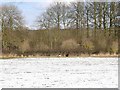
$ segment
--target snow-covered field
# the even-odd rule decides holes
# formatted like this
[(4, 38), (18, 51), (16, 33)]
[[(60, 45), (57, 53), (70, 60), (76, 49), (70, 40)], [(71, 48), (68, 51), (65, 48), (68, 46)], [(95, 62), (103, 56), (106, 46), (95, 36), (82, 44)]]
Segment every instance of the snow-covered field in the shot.
[(90, 58), (30, 58), (8, 59), (0, 60), (0, 87), (5, 88), (118, 88), (118, 58), (92, 58), (88, 57)]

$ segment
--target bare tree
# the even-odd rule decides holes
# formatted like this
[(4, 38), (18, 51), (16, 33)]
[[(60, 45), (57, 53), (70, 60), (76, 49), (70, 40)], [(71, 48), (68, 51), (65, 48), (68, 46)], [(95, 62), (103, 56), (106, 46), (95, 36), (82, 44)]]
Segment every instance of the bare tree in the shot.
[(88, 3), (86, 3), (85, 8), (85, 18), (86, 16), (85, 20), (86, 18), (86, 23), (87, 33), (87, 37), (89, 37), (89, 29), (90, 17), (90, 4)]
[(98, 5), (99, 6), (98, 9), (98, 24), (99, 22), (98, 28), (101, 29), (102, 27), (102, 11), (103, 13), (102, 7), (102, 3), (100, 1)]
[(0, 9), (1, 9), (0, 12), (0, 18), (1, 26), (0, 24), (2, 31), (2, 46), (3, 50), (8, 50), (12, 47), (13, 47), (11, 42), (14, 42), (12, 37), (12, 40), (11, 38), (10, 40), (11, 36), (9, 36), (13, 31), (14, 30), (21, 29), (22, 26), (23, 28), (23, 18), (21, 14), (21, 12), (16, 6), (7, 4), (8, 5), (2, 5)]
[(17, 28), (22, 26), (23, 24), (23, 18), (21, 14), (21, 12), (16, 6), (12, 5), (2, 5), (1, 8), (1, 14), (0, 12), (1, 21), (2, 25), (1, 23), (2, 31), (4, 29), (8, 29), (13, 30)]
[(113, 27), (113, 21), (115, 18), (115, 2), (111, 2), (110, 5), (110, 28)]
[(62, 3), (61, 8), (62, 18), (61, 16), (63, 29), (71, 28), (70, 27), (70, 22), (73, 21), (69, 18), (70, 16), (70, 6), (64, 3)]
[(43, 17), (38, 17), (38, 20), (37, 21), (41, 29), (42, 28), (48, 29), (49, 27), (49, 29), (52, 28), (58, 28), (56, 29), (64, 28), (64, 29), (68, 27), (69, 27), (69, 25), (70, 19), (68, 19), (69, 15), (68, 13), (69, 11), (69, 5), (68, 7), (65, 3), (61, 2), (55, 2), (46, 10), (47, 11), (43, 13), (42, 16)]
[(60, 29), (60, 21), (61, 13), (60, 4), (62, 3), (57, 3), (59, 2), (55, 3), (53, 4), (55, 5), (50, 6), (46, 11), (46, 13), (45, 11), (40, 19), (38, 16), (38, 24), (42, 27), (46, 29), (50, 28), (48, 29), (53, 28), (58, 27), (56, 28)]
[(71, 13), (70, 11), (71, 16), (70, 17), (72, 20), (72, 25), (70, 26), (77, 28), (75, 29), (79, 29), (83, 27), (84, 25), (84, 2), (72, 2), (70, 6), (71, 8)]
[(108, 2), (103, 2), (103, 9), (102, 7), (103, 11), (103, 27), (106, 33), (107, 24), (107, 20), (108, 8)]
[(38, 18), (37, 22), (40, 29), (50, 29), (52, 26), (49, 15), (46, 14), (48, 13), (44, 13), (39, 17)]

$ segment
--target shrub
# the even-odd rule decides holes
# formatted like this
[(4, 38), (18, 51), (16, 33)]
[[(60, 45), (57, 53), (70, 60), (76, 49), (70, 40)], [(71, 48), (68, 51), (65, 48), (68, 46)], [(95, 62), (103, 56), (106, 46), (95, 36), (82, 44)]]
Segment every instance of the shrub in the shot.
[(91, 53), (91, 52), (94, 48), (93, 42), (88, 39), (84, 39), (82, 42), (82, 45), (89, 54)]
[(22, 53), (23, 53), (30, 50), (30, 47), (29, 42), (30, 41), (26, 40), (25, 41), (24, 40), (22, 44), (21, 42), (20, 49)]
[(114, 41), (111, 46), (111, 51), (114, 53), (118, 53), (118, 42)]
[(42, 42), (38, 43), (37, 44), (35, 47), (35, 51), (45, 51), (49, 49), (48, 45), (47, 45)]
[(102, 38), (98, 40), (98, 45), (95, 47), (97, 47), (99, 51), (104, 52), (106, 51), (107, 45), (107, 41), (104, 37), (102, 40)]
[(61, 48), (64, 50), (73, 50), (78, 48), (78, 45), (76, 41), (72, 39), (68, 39), (70, 40), (66, 40), (62, 42)]

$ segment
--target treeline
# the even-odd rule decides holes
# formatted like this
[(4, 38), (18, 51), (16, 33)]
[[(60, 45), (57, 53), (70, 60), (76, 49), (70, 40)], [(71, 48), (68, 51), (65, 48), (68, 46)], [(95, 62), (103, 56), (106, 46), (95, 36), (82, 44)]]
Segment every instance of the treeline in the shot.
[(106, 54), (104, 53), (117, 54), (118, 52), (118, 39), (114, 34), (114, 30), (111, 30), (111, 35), (109, 35), (109, 30), (106, 32), (102, 30), (96, 30), (96, 34), (97, 34), (96, 38), (94, 38), (93, 30), (90, 30), (89, 34), (90, 34), (89, 38), (87, 38), (87, 30), (49, 30), (33, 30), (35, 31), (27, 30), (15, 30), (17, 31), (9, 30), (5, 30), (3, 40), (4, 44), (3, 49), (3, 53), (5, 54), (12, 53), (10, 54), (27, 55), (36, 55), (36, 54), (45, 56), (56, 55), (65, 55), (69, 53), (69, 54), (73, 55), (88, 54), (97, 54), (101, 53)]
[(109, 28), (111, 28), (115, 27), (116, 23), (115, 23), (117, 16), (117, 14), (119, 10), (119, 2), (72, 2), (69, 4), (67, 4), (63, 2), (56, 2), (52, 4), (51, 4), (45, 12), (37, 18), (37, 22), (39, 26), (40, 29), (72, 29), (87, 29), (89, 30), (91, 28), (105, 30)]
[(118, 54), (118, 43), (119, 29), (120, 29), (117, 18), (118, 9), (119, 3), (117, 2), (85, 2), (87, 3), (81, 2), (73, 2), (69, 4), (66, 4), (62, 2), (57, 2), (53, 4), (43, 13), (43, 14), (38, 17), (37, 18), (37, 22), (39, 29), (37, 30), (29, 30), (31, 29), (25, 27), (24, 23), (24, 19), (21, 12), (16, 6), (12, 5), (2, 5), (0, 8), (0, 18), (1, 26), (0, 24), (2, 35), (2, 52), (3, 54), (7, 54), (28, 55), (35, 55), (37, 54), (45, 56), (56, 55), (64, 55), (69, 54), (73, 55), (88, 54), (96, 54), (103, 53)]

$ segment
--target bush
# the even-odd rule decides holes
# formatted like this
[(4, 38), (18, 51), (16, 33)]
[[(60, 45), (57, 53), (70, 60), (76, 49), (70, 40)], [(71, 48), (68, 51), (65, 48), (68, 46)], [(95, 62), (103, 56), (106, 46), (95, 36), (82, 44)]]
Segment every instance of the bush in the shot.
[(70, 40), (66, 40), (62, 42), (61, 48), (64, 50), (74, 50), (78, 48), (78, 45), (76, 41), (72, 39), (68, 39)]
[(21, 42), (20, 49), (22, 53), (23, 53), (30, 50), (30, 47), (29, 42), (30, 41), (26, 40), (25, 41), (24, 40), (22, 44)]
[(48, 45), (47, 45), (42, 42), (38, 43), (37, 44), (35, 47), (35, 51), (45, 51), (49, 49)]
[(93, 42), (88, 39), (84, 39), (82, 42), (82, 45), (89, 54), (91, 53), (91, 52), (94, 48)]
[(111, 49), (112, 53), (115, 53), (113, 54), (118, 53), (118, 42), (114, 41), (111, 46)]
[(98, 40), (98, 45), (96, 46), (100, 52), (106, 52), (107, 46), (107, 40), (104, 38), (102, 38)]
[(93, 32), (93, 30), (89, 30), (89, 34), (90, 34), (89, 38), (86, 38), (86, 35), (87, 31), (78, 30), (70, 29), (67, 30), (27, 30), (29, 31), (21, 30), (4, 30), (4, 32), (2, 34), (2, 40), (0, 43), (1, 44), (2, 44), (1, 48), (3, 53), (20, 53), (24, 54), (27, 53), (34, 54), (41, 53), (45, 54), (44, 53), (49, 51), (49, 53), (54, 53), (56, 54), (69, 52), (72, 53), (76, 53), (80, 54), (82, 53), (86, 54), (90, 53), (88, 54), (94, 53), (92, 54), (107, 53), (118, 53), (118, 45), (117, 38), (114, 38), (114, 33), (111, 33), (110, 37), (108, 34), (109, 34), (109, 31), (106, 31), (106, 34), (105, 36), (104, 34), (104, 30), (97, 30), (96, 37), (94, 37)]

